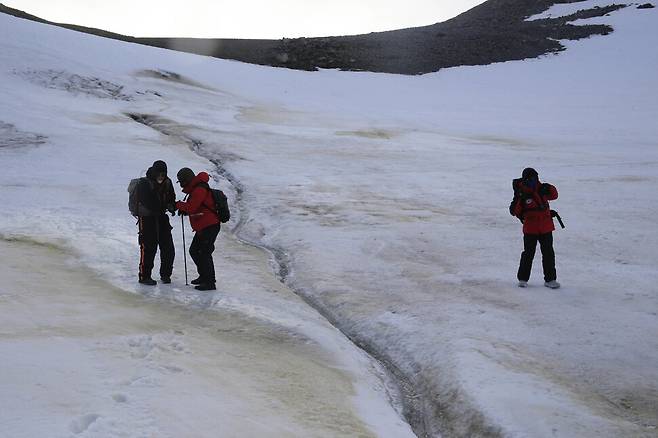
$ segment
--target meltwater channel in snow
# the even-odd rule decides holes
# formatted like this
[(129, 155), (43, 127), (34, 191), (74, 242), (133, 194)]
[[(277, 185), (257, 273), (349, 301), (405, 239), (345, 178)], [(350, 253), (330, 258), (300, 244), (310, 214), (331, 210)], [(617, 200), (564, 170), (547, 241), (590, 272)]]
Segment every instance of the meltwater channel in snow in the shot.
[[(154, 52), (154, 61), (141, 65), (138, 59), (152, 51), (74, 33), (2, 16), (0, 161), (6, 172), (1, 182), (4, 201), (12, 205), (0, 222), (0, 316), (0, 388), (0, 436), (178, 437), (191, 436), (414, 436), (400, 414), (398, 388), (382, 368), (273, 276), (266, 251), (236, 241), (229, 223), (218, 242), (216, 262), (221, 281), (218, 293), (200, 293), (184, 285), (180, 217), (172, 218), (178, 251), (173, 284), (154, 288), (137, 287), (138, 254), (135, 220), (127, 213), (127, 181), (142, 174), (154, 159), (165, 159), (172, 170), (188, 165), (197, 170), (216, 170), (210, 162), (196, 155), (182, 138), (167, 137), (132, 120), (128, 112), (164, 114), (167, 107), (181, 107), (190, 98), (189, 113), (227, 107), (236, 97), (147, 70), (176, 53)], [(196, 58), (183, 56), (183, 64), (193, 68)], [(188, 247), (193, 232), (185, 223)], [(231, 191), (217, 174), (218, 184)]]
[[(0, 340), (3, 393), (0, 414), (15, 436), (33, 436), (56, 427), (59, 435), (114, 436), (126, 433), (181, 436), (173, 424), (184, 418), (202, 435), (214, 436), (216, 421), (236, 434), (268, 430), (279, 436), (406, 436), (412, 431), (397, 412), (403, 409), (416, 432), (447, 436), (653, 437), (658, 423), (658, 226), (658, 91), (657, 10), (629, 7), (587, 23), (610, 23), (613, 34), (565, 44), (568, 49), (559, 55), (487, 66), (454, 68), (418, 77), (330, 71), (313, 73), (249, 65), (115, 42), (0, 15), (0, 185), (4, 202), (0, 223), (3, 259), (17, 260), (3, 267)], [(230, 197), (236, 216), (220, 234), (216, 256), (219, 291), (200, 295), (184, 287), (182, 249), (178, 244), (173, 285), (148, 289), (136, 286), (137, 231), (127, 209), (126, 185), (158, 158), (174, 169), (209, 170)], [(537, 169), (542, 180), (556, 185), (561, 196), (553, 203), (568, 227), (554, 232), (560, 290), (544, 289), (538, 258), (527, 290), (517, 288), (515, 275), (522, 244), (520, 224), (508, 214), (512, 180), (528, 165)], [(174, 218), (174, 238), (180, 242), (180, 222)]]

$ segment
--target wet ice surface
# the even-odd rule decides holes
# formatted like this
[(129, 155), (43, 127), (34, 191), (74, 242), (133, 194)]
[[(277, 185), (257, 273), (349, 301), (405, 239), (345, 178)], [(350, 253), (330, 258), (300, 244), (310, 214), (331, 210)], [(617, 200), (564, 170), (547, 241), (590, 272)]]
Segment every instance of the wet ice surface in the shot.
[[(255, 308), (252, 315), (230, 310), (231, 304), (224, 306), (225, 311), (209, 310), (205, 311), (129, 294), (115, 288), (72, 263), (70, 257), (55, 248), (28, 243), (0, 242), (2, 257), (0, 303), (3, 319), (0, 331), (0, 386), (4, 389), (0, 398), (0, 420), (3, 436), (163, 436), (375, 436), (374, 432), (354, 412), (355, 387), (352, 374), (324, 347), (292, 327), (259, 317)], [(405, 434), (404, 427), (393, 425), (390, 436)]]
[[(602, 19), (617, 29), (612, 36), (573, 44), (559, 57), (473, 68), (453, 69), (413, 79), (386, 75), (290, 72), (220, 61), (118, 43), (51, 29), (51, 38), (67, 50), (41, 49), (42, 38), (32, 25), (8, 18), (1, 57), (8, 67), (63, 71), (124, 85), (131, 90), (155, 90), (157, 94), (136, 94), (133, 101), (105, 99), (44, 87), (10, 73), (2, 76), (0, 118), (20, 130), (49, 136), (45, 146), (1, 153), (0, 187), (9, 200), (0, 219), (0, 234), (35, 237), (73, 250), (89, 268), (113, 284), (161, 302), (182, 303), (199, 312), (231, 312), (275, 326), (298, 341), (309, 340), (351, 372), (356, 391), (354, 416), (367, 419), (377, 434), (398, 430), (386, 424), (385, 394), (370, 363), (337, 338), (327, 324), (272, 277), (275, 271), (359, 343), (404, 372), (412, 386), (407, 402), (424, 416), (430, 433), (442, 428), (446, 436), (655, 436), (658, 371), (656, 296), (658, 245), (656, 227), (657, 183), (655, 56), (633, 50), (656, 38), (655, 13), (629, 9)], [(157, 159), (164, 159), (174, 171), (182, 166), (218, 171), (208, 159), (223, 166), (214, 182), (229, 193), (236, 216), (220, 235), (216, 263), (221, 283), (217, 294), (198, 294), (182, 285), (182, 254), (178, 243), (174, 286), (149, 289), (135, 287), (137, 259), (135, 227), (127, 213), (126, 184)], [(541, 178), (558, 186), (561, 198), (554, 203), (569, 227), (555, 234), (560, 291), (543, 289), (538, 258), (528, 290), (516, 289), (514, 279), (521, 245), (520, 224), (508, 215), (510, 180), (529, 164), (539, 169)], [(66, 420), (66, 427), (80, 430), (100, 424), (103, 414), (95, 409)], [(241, 239), (269, 247), (287, 266), (267, 265), (266, 254), (239, 243), (230, 231), (237, 231)], [(153, 338), (136, 338), (129, 347), (148, 358)], [(111, 393), (113, 404), (131, 401), (122, 391)], [(126, 114), (147, 116), (154, 126), (138, 123)], [(98, 59), (76, 58), (77, 53), (104, 53)], [(180, 223), (175, 220), (174, 238), (180, 243)]]

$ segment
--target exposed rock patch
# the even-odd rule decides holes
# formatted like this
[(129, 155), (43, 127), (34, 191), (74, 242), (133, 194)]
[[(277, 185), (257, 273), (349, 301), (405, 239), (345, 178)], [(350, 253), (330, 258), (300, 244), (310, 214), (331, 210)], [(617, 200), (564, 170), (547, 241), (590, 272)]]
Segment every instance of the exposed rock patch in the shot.
[(100, 98), (128, 101), (132, 101), (134, 98), (125, 92), (123, 86), (95, 77), (84, 76), (63, 71), (57, 70), (27, 70), (23, 71), (15, 71), (14, 73), (30, 82), (47, 88), (63, 90), (75, 94), (82, 94)]
[[(265, 40), (171, 38), (136, 38), (79, 26), (51, 23), (71, 29), (115, 39), (244, 62), (304, 70), (333, 69), (410, 74), (435, 72), (443, 68), (466, 65), (479, 65), (537, 57), (546, 54), (565, 50), (558, 40), (574, 40), (611, 33), (613, 29), (606, 25), (586, 25), (578, 26), (568, 23), (575, 20), (603, 16), (626, 6), (619, 4), (582, 10), (570, 16), (529, 21), (525, 18), (542, 12), (557, 3), (578, 3), (580, 0), (490, 0), (448, 21), (429, 26), (351, 36)], [(0, 11), (31, 20), (45, 22), (37, 17), (0, 5)], [(647, 4), (640, 7), (649, 8), (653, 5)]]
[[(485, 65), (489, 63), (532, 58), (565, 50), (558, 40), (576, 40), (595, 35), (607, 35), (614, 29), (605, 25), (593, 25), (577, 26), (569, 23), (575, 20), (603, 16), (624, 7), (624, 5), (613, 5), (582, 10), (570, 16), (531, 21), (524, 21), (527, 17), (545, 10), (555, 2), (551, 1), (501, 0), (491, 0), (451, 20), (430, 26), (364, 35), (341, 37), (285, 39), (280, 42), (277, 55), (270, 60), (270, 64), (306, 70), (313, 70), (320, 68), (414, 74), (433, 72), (443, 68), (464, 65)], [(279, 54), (286, 54), (286, 63), (279, 62)]]
[(13, 125), (0, 121), (0, 150), (18, 148), (30, 146), (36, 146), (45, 143), (47, 137), (42, 135), (20, 131)]

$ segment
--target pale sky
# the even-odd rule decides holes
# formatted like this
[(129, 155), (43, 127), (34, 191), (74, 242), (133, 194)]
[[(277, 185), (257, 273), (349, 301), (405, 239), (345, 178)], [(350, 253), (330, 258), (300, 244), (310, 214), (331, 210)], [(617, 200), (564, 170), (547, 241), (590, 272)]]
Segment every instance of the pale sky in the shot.
[(239, 0), (232, 1), (216, 0), (48, 0), (1, 0), (5, 5), (21, 10), (51, 21), (83, 25), (139, 37), (158, 37), (257, 38), (278, 39), (284, 37), (346, 35), (426, 25), (446, 20), (483, 2), (483, 0)]

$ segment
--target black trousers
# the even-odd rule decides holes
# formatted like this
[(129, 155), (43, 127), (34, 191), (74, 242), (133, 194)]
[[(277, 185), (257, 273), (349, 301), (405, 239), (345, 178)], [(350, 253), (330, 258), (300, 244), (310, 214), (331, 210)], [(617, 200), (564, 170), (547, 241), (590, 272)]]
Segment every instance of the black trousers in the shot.
[(544, 275), (544, 280), (547, 282), (552, 281), (557, 279), (555, 264), (555, 255), (553, 247), (553, 239), (552, 232), (542, 234), (524, 234), (524, 250), (521, 255), (520, 264), (517, 275), (518, 281), (528, 281), (530, 277), (532, 265), (536, 249), (537, 242), (539, 242), (542, 255), (542, 263)]
[(139, 269), (139, 280), (151, 278), (156, 253), (159, 246), (160, 252), (160, 278), (171, 277), (173, 269), (173, 264), (175, 256), (175, 250), (171, 232), (172, 227), (166, 214), (154, 216), (139, 217), (138, 223), (139, 229), (140, 260)]
[(214, 265), (212, 254), (215, 249), (214, 245), (220, 229), (220, 224), (216, 224), (205, 228), (195, 233), (189, 251), (191, 257), (197, 267), (198, 273), (202, 283), (207, 284), (213, 284), (216, 282)]

